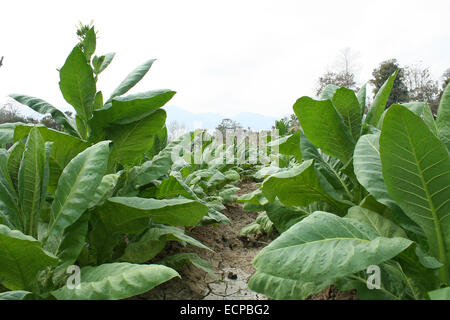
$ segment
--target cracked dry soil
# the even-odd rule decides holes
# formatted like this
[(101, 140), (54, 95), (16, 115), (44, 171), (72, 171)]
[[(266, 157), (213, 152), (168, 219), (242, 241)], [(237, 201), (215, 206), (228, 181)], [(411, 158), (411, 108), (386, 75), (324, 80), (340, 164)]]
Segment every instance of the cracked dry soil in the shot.
[[(231, 224), (197, 226), (185, 232), (209, 247), (213, 252), (188, 245), (184, 247), (176, 242), (170, 242), (163, 254), (164, 256), (178, 253), (195, 252), (202, 258), (210, 262), (217, 277), (216, 279), (209, 274), (189, 264), (185, 265), (179, 272), (182, 278), (175, 278), (161, 285), (149, 292), (136, 297), (137, 299), (156, 300), (226, 300), (230, 299), (245, 300), (263, 300), (267, 298), (248, 289), (247, 281), (255, 271), (251, 263), (253, 259), (270, 240), (261, 236), (240, 236), (239, 233), (242, 228), (256, 219), (259, 213), (244, 211), (241, 204), (229, 203), (222, 212), (229, 218)], [(246, 194), (258, 188), (254, 182), (243, 182), (239, 187), (238, 195)], [(162, 258), (162, 255), (156, 258)]]
[[(259, 213), (243, 210), (243, 205), (236, 203), (229, 203), (222, 212), (229, 218), (231, 224), (197, 226), (185, 232), (209, 247), (213, 252), (188, 245), (184, 247), (179, 242), (169, 242), (162, 254), (156, 257), (155, 261), (166, 256), (179, 253), (194, 252), (200, 257), (210, 262), (217, 278), (187, 263), (179, 272), (182, 278), (175, 278), (161, 285), (146, 293), (132, 299), (157, 300), (268, 300), (265, 296), (254, 292), (248, 289), (248, 280), (255, 271), (251, 263), (255, 256), (259, 253), (261, 249), (269, 244), (271, 239), (261, 235), (242, 236), (238, 235), (242, 228), (256, 219)], [(331, 286), (326, 289), (307, 298), (307, 300), (358, 300), (356, 290), (342, 292)], [(238, 195), (249, 193), (257, 189), (256, 183), (246, 180), (239, 185)]]

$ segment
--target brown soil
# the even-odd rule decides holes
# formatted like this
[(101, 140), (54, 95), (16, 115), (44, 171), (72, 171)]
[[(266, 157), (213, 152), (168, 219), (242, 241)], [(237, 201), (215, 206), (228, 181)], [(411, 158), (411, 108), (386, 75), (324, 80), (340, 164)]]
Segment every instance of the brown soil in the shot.
[(333, 285), (318, 293), (312, 295), (307, 298), (306, 300), (358, 300), (357, 294), (356, 290), (344, 291), (340, 291)]
[[(191, 265), (185, 265), (179, 272), (182, 278), (175, 278), (161, 285), (149, 292), (138, 297), (142, 299), (158, 300), (162, 299), (173, 300), (183, 299), (187, 300), (216, 299), (243, 299), (247, 296), (252, 299), (264, 299), (264, 297), (248, 291), (244, 286), (242, 282), (246, 283), (248, 279), (255, 271), (251, 263), (253, 259), (263, 247), (271, 241), (259, 235), (255, 236), (240, 236), (239, 233), (242, 228), (256, 219), (259, 213), (244, 211), (241, 204), (231, 203), (226, 205), (226, 209), (222, 211), (230, 220), (230, 224), (198, 226), (186, 231), (187, 234), (209, 247), (213, 252), (188, 245), (184, 247), (177, 242), (170, 242), (164, 251), (164, 255), (187, 252), (195, 252), (202, 258), (210, 262), (219, 279), (216, 279), (209, 274)], [(257, 185), (252, 182), (247, 182), (240, 185), (237, 195), (245, 194), (257, 189)], [(156, 258), (162, 258), (162, 255)]]
[[(250, 291), (247, 286), (247, 281), (255, 271), (251, 263), (254, 258), (262, 248), (269, 244), (271, 240), (262, 235), (240, 236), (239, 233), (242, 228), (256, 219), (258, 213), (243, 210), (242, 205), (235, 203), (226, 204), (226, 209), (222, 211), (230, 220), (231, 224), (197, 226), (185, 232), (209, 247), (213, 252), (188, 245), (184, 248), (179, 242), (169, 242), (162, 255), (156, 257), (155, 261), (168, 255), (187, 252), (193, 252), (203, 259), (210, 262), (216, 274), (217, 278), (191, 265), (186, 265), (179, 271), (181, 278), (175, 278), (142, 295), (134, 298), (150, 300), (193, 300), (212, 299), (216, 300), (231, 299), (245, 300), (243, 299), (260, 300), (268, 298)], [(314, 300), (353, 300), (357, 297), (355, 292), (340, 292), (333, 286), (307, 298)], [(236, 195), (240, 195), (252, 192), (258, 188), (257, 184), (252, 181), (244, 181), (237, 187), (241, 188)]]

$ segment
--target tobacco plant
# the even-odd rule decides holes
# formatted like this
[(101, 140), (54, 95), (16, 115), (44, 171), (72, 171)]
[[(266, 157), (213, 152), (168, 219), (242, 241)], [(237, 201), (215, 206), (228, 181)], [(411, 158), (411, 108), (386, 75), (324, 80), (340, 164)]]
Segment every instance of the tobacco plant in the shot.
[[(108, 99), (104, 99), (102, 91), (98, 90), (97, 85), (98, 77), (111, 63), (116, 54), (110, 53), (99, 56), (94, 55), (96, 44), (96, 33), (93, 26), (87, 32), (83, 40), (75, 46), (59, 71), (60, 80), (59, 87), (64, 98), (75, 110), (75, 119), (70, 117), (49, 103), (41, 99), (21, 94), (13, 94), (9, 96), (21, 103), (42, 114), (50, 114), (56, 122), (60, 123), (67, 134), (90, 145), (105, 140), (111, 140), (113, 146), (108, 165), (108, 173), (114, 172), (118, 169), (142, 163), (145, 159), (145, 154), (150, 157), (159, 152), (165, 145), (167, 134), (165, 126), (166, 112), (161, 108), (174, 96), (175, 92), (167, 89), (153, 90), (140, 93), (124, 95), (131, 89), (144, 77), (156, 59), (150, 59), (139, 66), (129, 74), (110, 95)], [(52, 170), (62, 169), (51, 163)], [(12, 139), (12, 130), (8, 138)], [(66, 164), (69, 159), (64, 159)]]
[(70, 290), (60, 284), (67, 267), (74, 264), (85, 244), (85, 239), (88, 228), (89, 215), (88, 208), (95, 198), (108, 164), (110, 149), (108, 141), (100, 142), (86, 149), (74, 157), (63, 170), (58, 182), (54, 196), (48, 195), (49, 171), (49, 158), (54, 145), (50, 142), (46, 142), (40, 134), (38, 127), (33, 127), (25, 141), (16, 143), (10, 150), (0, 149), (0, 201), (1, 205), (0, 216), (0, 282), (3, 287), (10, 290), (0, 294), (0, 299), (19, 298), (49, 298), (68, 299), (72, 298), (87, 299), (119, 299), (142, 293), (178, 275), (175, 270), (161, 265), (140, 265), (121, 262), (104, 264), (81, 269), (81, 286), (77, 289)]
[[(177, 268), (188, 262), (212, 273), (210, 264), (193, 254), (171, 256), (162, 260), (155, 258), (164, 248), (167, 241), (178, 241), (209, 250), (206, 246), (187, 235), (180, 227), (197, 225), (208, 213), (209, 207), (197, 198), (189, 196), (189, 189), (184, 193), (172, 192), (153, 197), (141, 193), (153, 180), (167, 180), (173, 163), (171, 152), (176, 142), (166, 147), (165, 111), (161, 107), (176, 93), (170, 90), (159, 90), (122, 96), (146, 74), (154, 60), (149, 60), (129, 74), (104, 103), (102, 92), (95, 89), (98, 76), (109, 65), (115, 54), (93, 56), (96, 44), (94, 27), (88, 30), (85, 38), (74, 48), (60, 71), (60, 89), (66, 101), (74, 107), (76, 114), (74, 120), (42, 99), (16, 94), (10, 96), (42, 114), (50, 113), (56, 121), (62, 124), (65, 132), (18, 123), (3, 125), (0, 129), (1, 145), (14, 143), (8, 150), (0, 148), (0, 299), (45, 298), (70, 299), (120, 299), (143, 293), (179, 274), (165, 264)], [(67, 283), (67, 268), (73, 265), (81, 266), (81, 282), (79, 287), (71, 288)], [(140, 264), (154, 259), (158, 264)]]
[[(427, 103), (411, 103), (390, 106), (385, 112), (385, 106), (395, 73), (380, 90), (366, 115), (364, 89), (356, 95), (346, 88), (327, 87), (321, 101), (302, 96), (293, 107), (303, 130), (299, 141), (303, 162), (287, 170), (269, 176), (263, 181), (262, 189), (239, 199), (257, 207), (277, 204), (286, 208), (275, 212), (267, 210), (268, 216), (283, 233), (257, 256), (253, 263), (257, 271), (248, 284), (251, 289), (277, 299), (302, 299), (333, 284), (343, 289), (356, 289), (361, 299), (440, 299), (448, 297), (450, 238), (450, 175), (449, 138), (450, 86), (446, 87), (435, 121)], [(367, 268), (377, 265), (380, 269), (381, 287), (372, 291), (367, 285)], [(306, 206), (316, 206), (316, 210), (306, 210)]]

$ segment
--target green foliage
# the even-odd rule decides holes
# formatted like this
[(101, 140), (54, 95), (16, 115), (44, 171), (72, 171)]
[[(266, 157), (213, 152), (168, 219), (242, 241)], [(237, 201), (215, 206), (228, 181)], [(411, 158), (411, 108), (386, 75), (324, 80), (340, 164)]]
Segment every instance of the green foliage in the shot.
[(2, 281), (2, 285), (11, 290), (27, 290), (31, 291), (34, 289), (36, 277), (41, 270), (47, 267), (55, 266), (58, 262), (57, 258), (43, 249), (41, 243), (33, 237), (28, 236), (17, 230), (12, 230), (4, 225), (0, 225), (0, 251), (2, 259), (0, 261), (0, 273)]
[(433, 300), (450, 300), (450, 287), (445, 287), (447, 288), (444, 288), (436, 290), (429, 292), (429, 297)]
[(351, 159), (355, 142), (350, 133), (349, 129), (344, 122), (342, 117), (338, 112), (330, 100), (314, 100), (308, 97), (303, 97), (298, 99), (294, 106), (294, 111), (299, 119), (301, 125), (305, 133), (310, 141), (324, 152), (346, 163)]
[(450, 150), (450, 82), (445, 88), (440, 102), (436, 120), (436, 124), (438, 131), (439, 136), (446, 145), (447, 149)]
[[(0, 299), (122, 299), (143, 293), (179, 275), (169, 266), (146, 264), (162, 251), (167, 241), (177, 241), (209, 250), (206, 246), (186, 234), (179, 226), (194, 226), (207, 218), (213, 223), (229, 221), (214, 206), (201, 199), (184, 181), (179, 171), (184, 167), (175, 165), (172, 153), (180, 140), (166, 147), (167, 135), (165, 124), (166, 114), (161, 108), (176, 93), (169, 90), (157, 90), (123, 96), (143, 78), (155, 59), (149, 60), (130, 73), (113, 92), (104, 104), (102, 92), (96, 89), (97, 76), (113, 61), (114, 53), (95, 56), (96, 38), (94, 27), (81, 25), (78, 34), (80, 41), (73, 49), (60, 71), (60, 89), (65, 99), (76, 111), (75, 120), (43, 100), (23, 95), (11, 95), (15, 100), (43, 114), (49, 114), (64, 132), (57, 131), (40, 125), (34, 126), (23, 123), (8, 123), (0, 126), (0, 145), (13, 145), (8, 149), (0, 149), (0, 276), (2, 288), (10, 291), (0, 293)], [(167, 261), (167, 265), (179, 266), (186, 261), (212, 272), (207, 263), (194, 254)], [(68, 286), (66, 268), (75, 264), (81, 267), (81, 286), (73, 289)], [(224, 179), (211, 183), (211, 187), (222, 187), (231, 181), (236, 182), (240, 179), (240, 175), (229, 167), (223, 172)], [(228, 188), (224, 195), (230, 200), (236, 189)], [(156, 185), (166, 186), (154, 192)]]
[[(153, 147), (158, 147), (156, 153), (162, 148), (154, 143), (157, 137), (161, 136), (161, 132), (166, 130), (164, 125), (166, 114), (164, 110), (160, 108), (176, 93), (169, 90), (157, 90), (123, 96), (141, 80), (149, 70), (155, 59), (148, 60), (139, 66), (126, 77), (112, 93), (109, 99), (104, 104), (102, 91), (97, 90), (96, 84), (100, 73), (104, 71), (114, 57), (114, 53), (98, 56), (94, 55), (96, 46), (96, 34), (93, 26), (80, 26), (77, 32), (80, 41), (73, 49), (59, 71), (60, 78), (59, 87), (64, 98), (76, 111), (74, 120), (44, 100), (24, 95), (14, 94), (9, 95), (15, 100), (42, 114), (50, 114), (56, 123), (60, 124), (66, 133), (91, 145), (104, 140), (111, 140), (113, 148), (108, 169), (110, 173), (119, 168), (144, 163), (144, 154), (151, 153)], [(2, 143), (12, 142), (5, 139)]]
[(377, 94), (383, 85), (386, 81), (394, 72), (398, 71), (397, 77), (393, 84), (391, 93), (385, 104), (386, 104), (386, 108), (395, 103), (399, 103), (406, 102), (409, 100), (408, 90), (404, 81), (404, 70), (400, 68), (398, 63), (396, 59), (392, 59), (381, 62), (380, 65), (372, 71), (373, 78), (369, 81), (375, 86), (374, 90), (374, 94)]
[(281, 136), (285, 136), (285, 135), (289, 134), (290, 129), (289, 126), (289, 119), (286, 117), (275, 121), (274, 129), (278, 130), (278, 134)]
[(327, 72), (319, 78), (316, 93), (317, 97), (323, 95), (327, 86), (332, 85), (339, 87), (343, 87), (351, 89), (354, 89), (356, 85), (355, 79), (355, 75), (353, 73), (346, 71), (341, 71), (339, 72)]
[(214, 278), (218, 278), (213, 271), (211, 264), (207, 261), (198, 257), (198, 255), (191, 253), (182, 253), (167, 257), (159, 261), (159, 263), (164, 265), (169, 266), (177, 270), (181, 269), (185, 264), (191, 264), (196, 267), (208, 273), (214, 277)]
[(115, 300), (122, 299), (144, 293), (160, 284), (165, 282), (175, 277), (179, 276), (176, 271), (168, 267), (160, 265), (139, 265), (127, 263), (112, 263), (103, 265), (96, 267), (85, 267), (81, 269), (81, 281), (80, 288), (76, 288), (72, 289), (64, 287), (52, 292), (52, 295), (61, 300)]
[[(260, 189), (237, 200), (246, 203), (246, 208), (265, 212), (275, 226), (282, 234), (259, 254), (253, 262), (257, 271), (248, 284), (251, 289), (276, 299), (303, 299), (333, 283), (343, 290), (357, 289), (360, 299), (444, 299), (448, 291), (439, 287), (449, 283), (449, 211), (450, 159), (446, 137), (446, 112), (450, 105), (444, 94), (439, 107), (440, 118), (435, 121), (427, 104), (418, 102), (392, 106), (384, 113), (395, 78), (396, 72), (381, 87), (365, 118), (362, 112), (365, 108), (364, 92), (354, 95), (351, 91), (329, 86), (324, 90), (325, 100), (318, 101), (305, 97), (299, 99), (293, 106), (304, 132), (300, 133), (300, 148), (304, 163), (267, 175)], [(381, 286), (379, 290), (370, 290), (367, 286), (367, 267), (377, 265), (381, 271)], [(269, 204), (275, 206), (277, 210), (269, 210)]]
[(350, 275), (365, 269), (370, 265), (379, 264), (395, 256), (407, 248), (413, 242), (404, 238), (389, 238), (381, 237), (368, 227), (352, 219), (340, 218), (332, 214), (318, 211), (303, 220), (289, 229), (257, 255), (253, 263), (258, 272), (275, 275), (280, 278), (299, 281), (303, 283), (319, 282)]
[(443, 282), (448, 281), (449, 256), (450, 252), (450, 238), (446, 237), (450, 231), (450, 218), (449, 214), (450, 208), (450, 191), (448, 187), (450, 182), (450, 158), (447, 148), (434, 134), (429, 131), (424, 121), (405, 108), (397, 105), (391, 107), (384, 119), (382, 132), (380, 138), (380, 153), (384, 180), (389, 193), (408, 216), (422, 228), (428, 240), (432, 254), (444, 265), (441, 269)]
[(222, 133), (223, 138), (224, 137), (226, 136), (226, 132), (227, 130), (231, 131), (235, 131), (243, 128), (242, 127), (238, 122), (237, 122), (227, 118), (225, 119), (223, 119), (220, 124), (215, 129)]
[(266, 234), (270, 236), (272, 233), (274, 229), (274, 225), (273, 223), (268, 216), (267, 213), (263, 212), (263, 213), (259, 214), (256, 220), (248, 225), (241, 229), (240, 234), (243, 235), (256, 234), (261, 233)]

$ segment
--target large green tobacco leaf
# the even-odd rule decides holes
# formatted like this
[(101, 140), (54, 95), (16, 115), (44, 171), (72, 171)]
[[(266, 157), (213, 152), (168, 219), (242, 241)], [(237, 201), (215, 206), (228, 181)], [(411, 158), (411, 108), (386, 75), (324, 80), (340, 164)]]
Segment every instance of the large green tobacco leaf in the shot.
[(37, 128), (32, 128), (28, 136), (19, 169), (18, 176), (18, 195), (19, 205), (21, 209), (24, 233), (29, 235), (36, 236), (37, 232), (38, 214), (46, 193), (46, 186), (44, 178), (44, 171), (46, 164), (46, 160), (45, 143)]
[(269, 298), (281, 300), (303, 300), (313, 293), (318, 292), (333, 284), (332, 280), (313, 282), (307, 282), (279, 277), (258, 271), (250, 278), (248, 284), (250, 289), (256, 292), (263, 294)]
[(297, 116), (306, 136), (316, 146), (329, 155), (339, 159), (345, 164), (351, 159), (355, 143), (348, 129), (345, 125), (341, 117), (330, 100), (317, 101), (307, 97), (302, 97), (295, 102), (294, 107), (294, 111)]
[(365, 122), (366, 123), (375, 127), (376, 127), (385, 109), (387, 100), (388, 100), (391, 91), (396, 77), (399, 70), (397, 70), (390, 76), (378, 91), (370, 108), (368, 112), (366, 117)]
[(159, 224), (152, 224), (149, 230), (144, 235), (148, 237), (154, 239), (160, 239), (164, 238), (167, 241), (181, 241), (189, 244), (196, 247), (212, 251), (212, 250), (197, 240), (187, 235), (181, 228), (175, 227)]
[(195, 193), (184, 183), (180, 176), (178, 172), (172, 172), (170, 177), (162, 181), (157, 187), (156, 194), (155, 192), (154, 198), (160, 199), (169, 198), (175, 198), (181, 196), (186, 198), (195, 200), (199, 200)]
[(181, 269), (185, 264), (191, 264), (196, 267), (208, 273), (214, 277), (214, 278), (218, 278), (214, 271), (213, 271), (211, 263), (205, 260), (200, 258), (196, 253), (181, 253), (177, 254), (163, 258), (162, 260), (158, 261), (158, 264), (162, 264), (177, 270)]
[(55, 194), (55, 198), (52, 204), (51, 210), (51, 214), (45, 248), (54, 253), (57, 253), (63, 240), (64, 230), (78, 220), (87, 208), (92, 200), (106, 170), (109, 154), (109, 141), (104, 141), (90, 147), (71, 160), (62, 173)]
[(52, 274), (53, 282), (57, 284), (61, 282), (61, 280), (65, 281), (67, 267), (74, 264), (77, 260), (86, 244), (86, 238), (88, 231), (88, 226), (90, 215), (88, 214), (84, 214), (77, 221), (67, 228), (64, 233), (63, 240), (59, 248), (58, 255), (57, 255), (60, 260), (60, 262), (57, 267), (53, 270)]
[(361, 129), (361, 107), (357, 98), (353, 90), (345, 88), (338, 88), (332, 98), (332, 102), (336, 109), (340, 114), (345, 124), (354, 140), (357, 141), (360, 135)]
[(390, 220), (373, 211), (357, 206), (356, 206), (349, 209), (346, 217), (354, 219), (359, 221), (370, 227), (377, 232), (379, 236), (390, 238), (393, 237), (400, 237), (407, 238), (405, 231)]
[(18, 197), (14, 185), (14, 181), (10, 178), (7, 165), (8, 157), (8, 152), (4, 149), (0, 149), (0, 215), (1, 223), (14, 227), (18, 229), (22, 229), (23, 225), (22, 219), (19, 219), (20, 209), (18, 206)]
[(24, 125), (24, 123), (16, 122), (18, 123), (6, 123), (0, 124), (0, 147), (9, 143), (13, 143), (14, 132), (15, 128), (20, 125)]
[(148, 219), (151, 218), (154, 222), (178, 226), (192, 226), (197, 224), (208, 212), (208, 207), (196, 201), (185, 199), (174, 199), (162, 200), (133, 197), (112, 197), (107, 200), (103, 206), (97, 208), (100, 215), (107, 228), (116, 233), (138, 233), (143, 231), (148, 225)]
[(302, 155), (300, 147), (300, 130), (297, 130), (297, 131), (286, 139), (285, 142), (280, 144), (279, 147), (279, 152), (282, 154), (289, 155), (293, 155), (298, 162), (301, 162), (302, 158)]
[(92, 69), (86, 60), (85, 56), (78, 45), (76, 45), (68, 57), (60, 71), (60, 88), (65, 100), (76, 109), (77, 116), (86, 121), (92, 116), (94, 99), (96, 92), (96, 86)]
[(323, 100), (331, 100), (337, 89), (339, 89), (339, 87), (335, 85), (331, 84), (328, 84), (323, 90), (320, 98)]
[(118, 259), (121, 261), (135, 263), (144, 263), (152, 259), (165, 248), (167, 240), (163, 239), (161, 240), (150, 238), (144, 235), (140, 240), (135, 242), (129, 243), (125, 249), (124, 254)]
[(89, 255), (86, 259), (84, 265), (93, 263), (97, 265), (107, 262), (111, 262), (112, 260), (114, 248), (119, 244), (123, 235), (117, 234), (113, 234), (104, 224), (98, 215), (95, 211), (90, 214), (90, 229), (88, 235), (89, 251)]
[(56, 265), (58, 261), (56, 257), (43, 250), (39, 241), (16, 230), (12, 230), (3, 225), (0, 225), (0, 277), (3, 286), (11, 290), (32, 290), (38, 273), (45, 268)]
[(154, 90), (141, 93), (128, 95), (123, 97), (117, 97), (113, 99), (111, 103), (100, 109), (95, 110), (91, 122), (93, 126), (104, 126), (112, 124), (118, 124), (125, 125), (142, 119), (150, 115), (163, 106), (174, 96), (175, 92), (167, 89), (161, 90)]
[(430, 108), (428, 104), (424, 102), (411, 102), (409, 103), (405, 103), (401, 104), (403, 106), (408, 107), (407, 108), (418, 116), (422, 118), (429, 128), (433, 134), (434, 134), (439, 137), (439, 130), (437, 126)]
[(450, 287), (445, 287), (447, 288), (444, 288), (432, 291), (428, 293), (430, 298), (433, 300), (450, 300)]
[(180, 275), (174, 270), (163, 265), (144, 265), (125, 263), (112, 263), (94, 267), (85, 267), (81, 269), (81, 280), (80, 287), (72, 289), (64, 287), (51, 293), (59, 300), (113, 300), (124, 299), (144, 293), (165, 282)]
[(209, 223), (207, 222), (216, 223), (230, 223), (229, 219), (225, 215), (218, 211), (219, 209), (215, 208), (211, 203), (206, 201), (202, 199), (184, 182), (180, 173), (176, 171), (171, 171), (169, 179), (164, 179), (161, 183), (157, 188), (156, 192), (153, 197), (158, 199), (171, 198), (175, 198), (181, 196), (190, 199), (198, 201), (208, 206), (209, 208), (208, 212), (208, 216), (202, 217), (202, 222)]
[(107, 198), (111, 197), (114, 191), (114, 189), (117, 183), (120, 176), (120, 174), (117, 174), (113, 173), (115, 174), (110, 174), (106, 175), (103, 177), (101, 182), (95, 193), (93, 198), (90, 204), (89, 203), (89, 208), (92, 208), (98, 205), (102, 205)]
[(27, 291), (18, 290), (14, 291), (9, 291), (0, 293), (0, 300), (23, 300), (25, 299), (27, 295), (31, 294), (31, 292)]
[(359, 140), (355, 148), (354, 157), (354, 172), (360, 184), (370, 193), (371, 197), (367, 197), (359, 204), (361, 206), (384, 215), (391, 215), (393, 219), (404, 228), (422, 236), (423, 232), (420, 227), (405, 215), (398, 205), (389, 194), (383, 178), (381, 160), (379, 150), (379, 133), (363, 135)]
[(385, 185), (382, 173), (382, 169), (379, 148), (379, 133), (375, 134), (368, 134), (361, 137), (358, 141), (355, 148), (353, 165), (355, 174), (359, 182), (377, 201), (391, 207), (397, 206), (395, 202), (389, 194)]
[(156, 59), (150, 59), (139, 66), (135, 69), (129, 74), (127, 76), (119, 85), (113, 92), (107, 102), (107, 103), (111, 101), (114, 97), (123, 95), (123, 94), (127, 92), (133, 87), (143, 78), (150, 68), (155, 60)]
[(297, 207), (290, 207), (284, 206), (280, 201), (276, 200), (274, 202), (265, 204), (264, 209), (266, 213), (269, 218), (273, 223), (278, 231), (282, 233), (301, 220), (309, 213), (303, 211)]
[(197, 247), (208, 250), (210, 249), (197, 240), (185, 234), (183, 230), (179, 228), (160, 224), (152, 224), (149, 229), (145, 232), (139, 240), (128, 244), (123, 255), (120, 259), (122, 261), (137, 263), (143, 263), (150, 260), (165, 247), (165, 243), (168, 241), (182, 241)]
[(8, 150), (9, 152), (9, 156), (7, 162), (7, 169), (13, 185), (16, 190), (17, 190), (18, 182), (18, 174), (24, 150), (25, 150), (25, 145), (22, 141), (18, 141)]
[(342, 163), (338, 160), (334, 158), (329, 157), (318, 150), (309, 140), (302, 132), (300, 135), (300, 144), (304, 161), (314, 159), (314, 164), (319, 173), (322, 174), (333, 187), (334, 189), (342, 194), (345, 194), (348, 199), (352, 199), (352, 195), (350, 191), (350, 187), (349, 178), (340, 170), (342, 167)]
[(242, 194), (244, 195), (239, 196), (236, 202), (241, 203), (247, 203), (255, 205), (263, 205), (267, 203), (268, 202), (262, 194), (262, 190), (261, 189), (257, 189), (247, 194)]
[(29, 107), (35, 111), (42, 114), (50, 114), (54, 120), (62, 125), (71, 135), (78, 136), (75, 122), (64, 113), (47, 102), (41, 99), (25, 95), (11, 94), (10, 97), (16, 100), (16, 101)]
[(151, 159), (166, 147), (168, 143), (168, 137), (167, 128), (165, 124), (161, 129), (158, 130), (154, 136), (153, 143), (151, 147), (145, 154), (145, 156), (149, 159)]
[(123, 187), (119, 190), (118, 195), (122, 196), (127, 195), (137, 195), (138, 193), (136, 186), (145, 185), (156, 179), (158, 179), (168, 173), (170, 170), (174, 160), (174, 156), (180, 151), (177, 151), (184, 138), (180, 136), (180, 138), (172, 142), (151, 160), (144, 163), (140, 166), (135, 166), (129, 171)]
[(357, 94), (357, 98), (360, 106), (361, 113), (361, 117), (365, 114), (366, 106), (366, 84), (364, 84), (358, 92)]
[(84, 246), (86, 241), (86, 237), (88, 230), (88, 224), (90, 216), (89, 214), (83, 214), (78, 220), (67, 228), (66, 229), (63, 238), (63, 240), (59, 248), (58, 256), (63, 264), (64, 268), (74, 263), (77, 259)]
[(334, 283), (340, 291), (352, 290), (356, 289), (359, 299), (364, 300), (396, 300), (423, 299), (423, 297), (417, 296), (418, 292), (413, 280), (402, 272), (402, 267), (396, 262), (391, 260), (377, 265), (380, 269), (380, 289), (369, 289), (367, 285), (367, 280), (370, 275), (364, 270), (348, 277), (345, 277), (338, 279)]
[(125, 165), (131, 165), (138, 159), (143, 158), (144, 153), (151, 149), (156, 135), (160, 129), (164, 126), (166, 118), (166, 113), (163, 109), (159, 109), (147, 117), (129, 124), (123, 125), (112, 125), (107, 131), (107, 136), (113, 143), (113, 149), (111, 153), (110, 162), (111, 163), (119, 162)]
[(444, 144), (430, 131), (425, 123), (417, 116), (406, 108), (398, 105), (390, 107), (386, 114), (380, 139), (380, 150), (384, 180), (390, 195), (400, 206), (407, 215), (423, 229), (429, 242), (432, 252), (444, 266), (441, 271), (441, 277), (442, 281), (448, 281), (448, 269), (450, 253), (450, 213), (450, 156)]
[(437, 113), (436, 124), (438, 128), (439, 134), (442, 140), (446, 145), (448, 150), (450, 150), (450, 84), (447, 84), (446, 88), (444, 89)]
[(442, 265), (433, 257), (423, 252), (419, 245), (415, 244), (404, 251), (391, 262), (393, 266), (401, 273), (404, 279), (404, 283), (407, 289), (408, 294), (415, 299), (427, 299), (427, 292), (440, 287), (440, 281), (437, 275), (436, 269), (439, 269)]
[[(89, 143), (73, 136), (42, 126), (37, 126), (39, 132), (45, 141), (52, 142), (53, 144), (49, 159), (50, 174), (49, 187), (49, 191), (54, 193), (60, 176), (63, 170), (67, 165), (75, 156), (89, 147)], [(16, 127), (14, 134), (14, 141), (19, 141), (27, 136), (33, 126), (25, 125), (21, 125)]]
[(394, 257), (411, 245), (412, 241), (404, 238), (391, 238), (379, 237), (374, 230), (355, 220), (346, 218), (342, 218), (330, 213), (317, 211), (290, 228), (257, 255), (253, 263), (258, 272), (262, 272), (282, 278), (307, 282), (317, 282), (345, 276), (365, 269), (371, 265), (376, 265)]
[(288, 206), (304, 206), (317, 201), (323, 201), (339, 206), (339, 195), (335, 193), (334, 189), (329, 185), (325, 179), (318, 175), (314, 166), (314, 160), (307, 160), (300, 165), (279, 173), (274, 174), (265, 180), (262, 187), (263, 194), (269, 201), (273, 201), (277, 197), (284, 204)]

